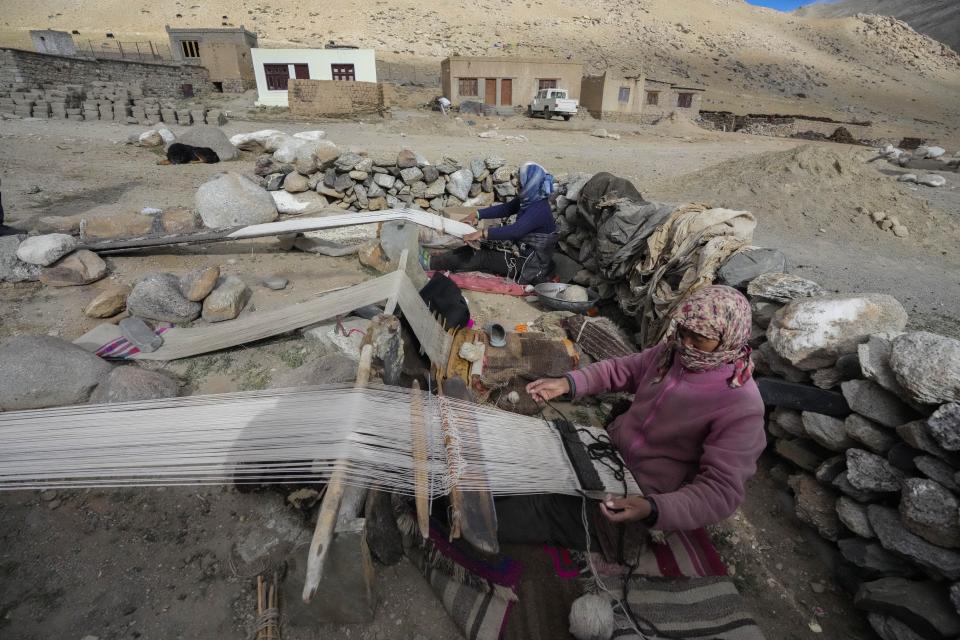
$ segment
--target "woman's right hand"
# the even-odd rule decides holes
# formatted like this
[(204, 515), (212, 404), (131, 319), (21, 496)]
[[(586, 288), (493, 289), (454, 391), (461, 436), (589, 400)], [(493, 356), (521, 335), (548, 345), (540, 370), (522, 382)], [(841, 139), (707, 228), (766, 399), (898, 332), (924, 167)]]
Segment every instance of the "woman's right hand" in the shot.
[(463, 222), (472, 226), (476, 226), (478, 219), (478, 211), (475, 209), (461, 220)]
[(538, 403), (542, 403), (563, 395), (569, 393), (570, 389), (569, 380), (565, 377), (561, 378), (543, 378), (530, 383), (526, 387), (527, 393)]

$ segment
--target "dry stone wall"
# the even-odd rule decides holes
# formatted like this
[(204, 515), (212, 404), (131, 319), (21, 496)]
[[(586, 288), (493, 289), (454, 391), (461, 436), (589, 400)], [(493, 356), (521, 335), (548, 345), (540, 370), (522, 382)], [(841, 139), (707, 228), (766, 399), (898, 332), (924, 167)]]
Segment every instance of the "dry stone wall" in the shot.
[(351, 82), (301, 79), (289, 81), (288, 92), (288, 102), (291, 115), (306, 117), (315, 117), (371, 113), (381, 113), (385, 107), (382, 87), (379, 83), (365, 82)]

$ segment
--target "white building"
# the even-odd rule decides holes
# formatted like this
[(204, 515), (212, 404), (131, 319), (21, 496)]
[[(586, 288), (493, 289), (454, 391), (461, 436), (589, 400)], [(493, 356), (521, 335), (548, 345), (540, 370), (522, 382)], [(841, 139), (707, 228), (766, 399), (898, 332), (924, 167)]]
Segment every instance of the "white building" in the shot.
[(334, 80), (377, 82), (375, 51), (370, 49), (274, 49), (252, 48), (251, 52), (258, 93), (257, 106), (288, 106), (287, 81), (292, 78), (301, 79)]

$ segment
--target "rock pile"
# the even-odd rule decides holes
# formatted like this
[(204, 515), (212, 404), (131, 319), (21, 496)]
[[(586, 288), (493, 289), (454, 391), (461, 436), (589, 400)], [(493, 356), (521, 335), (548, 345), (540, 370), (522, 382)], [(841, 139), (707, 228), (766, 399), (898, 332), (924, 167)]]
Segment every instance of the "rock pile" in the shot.
[(219, 267), (214, 266), (194, 270), (179, 277), (170, 273), (152, 273), (145, 276), (136, 283), (126, 300), (126, 307), (131, 316), (157, 322), (167, 322), (175, 324), (186, 324), (202, 316), (207, 322), (218, 322), (236, 318), (244, 308), (249, 300), (251, 292), (241, 279), (234, 276), (221, 277)]
[[(903, 332), (908, 317), (899, 302), (889, 296), (877, 294), (827, 295), (814, 283), (784, 274), (767, 274), (754, 280), (746, 287), (754, 312), (754, 355), (760, 387), (767, 405), (775, 408), (766, 423), (773, 450), (790, 464), (789, 485), (794, 492), (797, 517), (837, 544), (837, 580), (854, 595), (856, 606), (869, 613), (869, 621), (882, 637), (952, 637), (960, 632), (960, 540), (960, 472), (960, 341), (924, 332)], [(891, 626), (909, 628), (915, 635), (882, 635)]]
[(895, 147), (891, 143), (877, 149), (878, 158), (886, 159), (890, 163), (901, 168), (914, 170), (917, 172), (903, 173), (896, 177), (896, 181), (917, 184), (930, 187), (943, 187), (947, 182), (946, 177), (929, 171), (955, 172), (960, 171), (960, 154), (950, 157), (944, 148), (937, 146), (919, 146), (911, 151)]
[(78, 241), (72, 236), (61, 232), (34, 236), (16, 235), (0, 238), (0, 282), (27, 282), (39, 280), (51, 286), (72, 286), (89, 284), (105, 277), (108, 271), (106, 263), (94, 253), (85, 249), (75, 250)]
[[(499, 157), (474, 158), (466, 162), (444, 156), (436, 165), (412, 150), (404, 149), (397, 154), (369, 154), (340, 149), (320, 132), (307, 132), (291, 135), (271, 130), (233, 136), (231, 142), (240, 149), (259, 152), (255, 169), (261, 187), (271, 193), (276, 209), (282, 214), (302, 215), (331, 207), (352, 211), (372, 211), (403, 206), (438, 213), (448, 206), (467, 204), (480, 207), (511, 199), (517, 195), (517, 169)], [(222, 215), (205, 215), (198, 198), (198, 207), (207, 226), (224, 226)], [(234, 192), (250, 192), (246, 184), (236, 181)], [(257, 217), (267, 222), (266, 206)], [(245, 198), (261, 200), (252, 193), (246, 193)], [(205, 184), (200, 190), (211, 189)]]
[(0, 85), (0, 113), (11, 114), (16, 117), (55, 118), (77, 121), (105, 120), (126, 124), (155, 125), (162, 122), (184, 126), (194, 124), (222, 124), (227, 120), (220, 109), (209, 109), (199, 105), (178, 106), (176, 101), (144, 96), (141, 86), (134, 83), (97, 81), (86, 85), (30, 85), (24, 84)]

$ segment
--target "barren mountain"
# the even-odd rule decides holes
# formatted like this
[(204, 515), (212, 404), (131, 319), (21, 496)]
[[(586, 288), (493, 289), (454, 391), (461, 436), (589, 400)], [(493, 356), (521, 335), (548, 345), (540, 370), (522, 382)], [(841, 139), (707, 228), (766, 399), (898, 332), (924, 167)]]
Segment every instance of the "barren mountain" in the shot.
[(747, 113), (803, 114), (873, 121), (885, 132), (953, 139), (960, 135), (960, 58), (953, 50), (893, 19), (868, 16), (833, 19), (800, 17), (750, 5), (741, 0), (476, 0), (468, 4), (447, 0), (374, 0), (364, 3), (304, 3), (297, 0), (126, 0), (36, 0), (32, 2), (7, 2), (0, 20), (0, 43), (29, 47), (28, 28), (52, 28), (79, 31), (78, 42), (102, 42), (109, 30), (118, 40), (165, 41), (164, 25), (181, 26), (243, 25), (259, 34), (261, 46), (318, 47), (332, 40), (378, 49), (378, 59), (418, 70), (417, 79), (437, 81), (440, 59), (450, 54), (554, 56), (584, 60), (588, 71), (642, 66), (648, 75), (701, 83), (708, 88), (704, 107)]
[(907, 23), (915, 30), (948, 45), (956, 51), (960, 51), (960, 3), (955, 0), (842, 0), (834, 2), (819, 2), (799, 9), (795, 12), (797, 16), (831, 18), (853, 16), (859, 13), (892, 16)]

